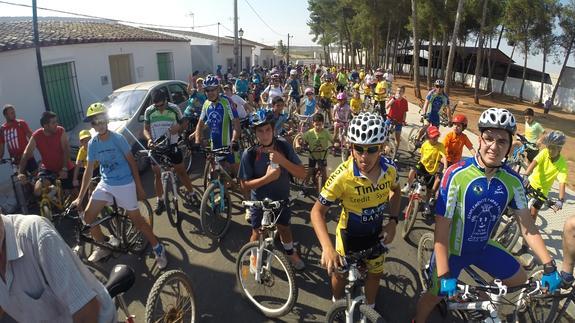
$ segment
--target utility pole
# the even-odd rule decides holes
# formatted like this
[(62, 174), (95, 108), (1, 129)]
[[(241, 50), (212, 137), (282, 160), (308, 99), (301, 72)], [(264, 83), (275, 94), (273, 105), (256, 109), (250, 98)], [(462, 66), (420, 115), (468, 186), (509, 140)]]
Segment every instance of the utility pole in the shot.
[(237, 0), (234, 0), (234, 54), (235, 60), (234, 73), (238, 75), (239, 59), (238, 36), (238, 13)]
[(289, 65), (290, 59), (290, 54), (289, 56), (290, 48), (290, 38), (293, 38), (293, 35), (289, 36), (291, 35), (288, 32), (287, 47), (286, 64), (287, 65)]
[(40, 46), (39, 41), (38, 21), (37, 14), (37, 7), (36, 0), (32, 0), (33, 18), (33, 34), (36, 56), (38, 72), (39, 79), (45, 108), (46, 111), (50, 111), (50, 110), (44, 75), (42, 61)]
[(195, 16), (193, 12), (189, 12), (188, 15), (189, 16), (192, 18), (192, 32), (195, 28), (195, 21), (194, 16)]
[(217, 24), (218, 29), (217, 36), (217, 53), (221, 52), (220, 51), (220, 37), (219, 33), (220, 23), (219, 21)]

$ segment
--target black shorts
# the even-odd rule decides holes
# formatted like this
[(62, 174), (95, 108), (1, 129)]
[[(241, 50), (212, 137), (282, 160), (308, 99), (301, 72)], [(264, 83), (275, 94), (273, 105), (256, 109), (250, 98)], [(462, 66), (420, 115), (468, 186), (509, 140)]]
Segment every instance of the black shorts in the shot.
[(525, 149), (528, 161), (530, 162), (536, 157), (540, 150), (538, 149), (533, 150), (531, 149)]
[(327, 111), (331, 111), (331, 100), (327, 98), (320, 98), (320, 108)]
[(311, 158), (309, 158), (308, 162), (308, 166), (311, 170), (312, 169), (316, 167), (316, 161), (318, 165), (319, 166), (323, 166), (324, 168), (327, 164), (326, 160), (319, 160)]
[(301, 100), (301, 96), (299, 95), (293, 95), (295, 96), (291, 96), (291, 99), (295, 101), (297, 106), (299, 107)]
[(30, 158), (29, 158), (26, 164), (26, 166), (25, 170), (30, 174), (34, 173), (37, 169), (38, 171), (38, 164), (34, 157)]
[[(73, 188), (73, 180), (74, 168), (72, 168), (68, 170), (68, 175), (66, 179), (61, 180), (62, 188), (68, 190), (74, 189)], [(46, 178), (50, 180), (52, 180), (58, 178), (58, 173), (45, 169), (41, 168), (38, 173), (38, 177), (42, 179)]]
[(435, 175), (429, 174), (424, 165), (420, 162), (418, 162), (418, 163), (415, 167), (415, 168), (417, 175), (422, 176), (424, 177), (424, 181), (427, 188), (430, 189), (432, 188), (435, 181)]
[(317, 95), (319, 94), (319, 87), (314, 87), (314, 94)]
[[(273, 222), (278, 215), (279, 217), (276, 223), (281, 225), (288, 226), (291, 220), (291, 209), (287, 203), (284, 203), (279, 211), (275, 211), (270, 220)], [(263, 216), (263, 212), (261, 208), (250, 207), (250, 213), (251, 225), (253, 229), (257, 229), (261, 227), (261, 223)]]
[(345, 85), (343, 85), (338, 83), (336, 87), (337, 92), (341, 92), (345, 91)]
[(175, 165), (179, 164), (183, 162), (183, 155), (181, 151), (175, 143), (174, 145), (170, 145), (170, 149), (166, 151), (165, 151), (161, 154), (154, 153), (152, 154), (154, 158), (158, 162), (162, 162), (160, 161), (167, 157), (167, 160), (170, 164)]

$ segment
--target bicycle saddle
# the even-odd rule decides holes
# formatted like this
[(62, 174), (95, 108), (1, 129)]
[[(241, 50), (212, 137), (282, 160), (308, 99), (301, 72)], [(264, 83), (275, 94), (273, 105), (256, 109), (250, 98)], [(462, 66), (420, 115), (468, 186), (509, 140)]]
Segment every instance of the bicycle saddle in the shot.
[(105, 286), (109, 294), (112, 298), (130, 289), (133, 285), (135, 281), (135, 274), (132, 268), (126, 265), (122, 264), (117, 264), (112, 270)]

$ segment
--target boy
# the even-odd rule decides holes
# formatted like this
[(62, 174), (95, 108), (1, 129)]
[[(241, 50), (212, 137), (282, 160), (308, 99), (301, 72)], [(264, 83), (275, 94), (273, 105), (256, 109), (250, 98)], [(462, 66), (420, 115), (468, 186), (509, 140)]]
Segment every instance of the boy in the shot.
[(447, 164), (449, 166), (458, 162), (461, 160), (464, 145), (470, 151), (472, 155), (477, 154), (471, 142), (467, 136), (462, 132), (466, 129), (468, 122), (466, 116), (459, 114), (453, 117), (452, 122), (453, 126), (453, 130), (447, 134), (443, 141), (446, 151)]
[(319, 89), (320, 104), (320, 108), (327, 112), (330, 125), (333, 124), (332, 117), (330, 112), (331, 108), (332, 97), (336, 96), (336, 89), (333, 83), (332, 84), (333, 78), (331, 74), (325, 74), (324, 81), (321, 85)]
[(399, 147), (401, 136), (402, 128), (405, 122), (406, 118), (406, 114), (408, 110), (408, 101), (404, 98), (405, 90), (405, 86), (401, 86), (397, 88), (395, 96), (388, 101), (386, 105), (386, 110), (388, 110), (387, 118), (386, 123), (389, 125), (393, 124), (395, 127), (395, 132), (396, 146)]
[(435, 126), (429, 126), (427, 130), (427, 139), (420, 148), (421, 157), (419, 162), (415, 167), (410, 169), (408, 176), (408, 181), (402, 189), (402, 193), (407, 194), (415, 178), (417, 173), (423, 174), (425, 177), (428, 184), (427, 197), (426, 199), (428, 202), (424, 210), (424, 215), (431, 215), (435, 202), (435, 194), (438, 188), (443, 169), (447, 169), (447, 164), (445, 146), (439, 140), (440, 133), (438, 128)]
[(361, 108), (363, 103), (360, 96), (359, 90), (360, 86), (359, 84), (355, 84), (353, 88), (353, 92), (352, 97), (350, 101), (350, 105), (352, 116), (356, 116), (361, 112)]
[[(302, 144), (307, 145), (310, 153), (308, 164), (308, 172), (306, 182), (312, 178), (316, 165), (320, 166), (324, 180), (327, 176), (326, 171), (327, 162), (326, 161), (326, 152), (332, 140), (328, 130), (324, 128), (324, 118), (322, 114), (315, 114), (313, 117), (313, 127), (302, 135)], [(299, 147), (299, 141), (296, 145), (297, 150)]]
[[(87, 153), (88, 143), (92, 137), (89, 131), (85, 129), (80, 131), (79, 133), (80, 147), (77, 154), (76, 161), (76, 167), (74, 168), (73, 181), (73, 187), (79, 187), (79, 183), (78, 178), (82, 178), (87, 164)], [(97, 176), (99, 173), (99, 165), (96, 161), (95, 168), (93, 176)]]

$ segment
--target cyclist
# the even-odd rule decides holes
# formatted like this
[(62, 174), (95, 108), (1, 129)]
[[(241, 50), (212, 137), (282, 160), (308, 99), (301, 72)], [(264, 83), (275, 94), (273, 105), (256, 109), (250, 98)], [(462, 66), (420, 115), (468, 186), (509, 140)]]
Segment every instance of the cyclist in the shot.
[[(150, 225), (141, 215), (138, 205), (138, 199), (145, 199), (146, 195), (139, 174), (137, 165), (131, 152), (129, 144), (123, 136), (115, 132), (108, 130), (107, 108), (101, 103), (94, 103), (87, 108), (85, 122), (90, 122), (97, 135), (89, 141), (88, 146), (87, 166), (83, 176), (79, 196), (71, 203), (71, 207), (80, 206), (88, 189), (96, 161), (100, 163), (101, 180), (93, 191), (84, 214), (84, 220), (87, 224), (91, 224), (106, 205), (116, 202), (118, 207), (124, 209), (136, 228), (141, 232), (153, 247), (157, 265), (160, 269), (164, 269), (167, 265), (166, 249), (158, 240), (154, 234)], [(98, 241), (103, 242), (107, 240), (112, 245), (120, 242), (114, 237), (105, 237), (98, 224), (90, 229), (93, 238)], [(87, 260), (91, 262), (96, 262), (111, 254), (110, 250), (97, 246)]]
[(243, 71), (239, 73), (239, 78), (235, 80), (234, 88), (234, 92), (243, 99), (247, 99), (247, 95), (249, 87), (249, 81), (247, 80), (248, 74), (247, 72)]
[(415, 168), (411, 168), (408, 177), (408, 181), (402, 189), (402, 193), (407, 194), (417, 174), (422, 174), (424, 177), (428, 187), (426, 200), (428, 201), (425, 206), (424, 213), (426, 216), (432, 214), (432, 211), (435, 204), (435, 197), (442, 175), (442, 170), (447, 169), (446, 151), (443, 143), (439, 142), (440, 133), (437, 127), (431, 125), (427, 130), (427, 139), (420, 148), (420, 160)]
[[(235, 151), (239, 150), (239, 140), (241, 131), (239, 118), (228, 99), (219, 95), (220, 87), (219, 79), (212, 75), (208, 75), (204, 81), (204, 85), (207, 95), (207, 99), (202, 108), (202, 111), (194, 135), (196, 144), (202, 144), (202, 129), (207, 125), (210, 129), (210, 141), (212, 149), (216, 149), (229, 146)], [(239, 168), (239, 161), (235, 153), (233, 152), (226, 157), (223, 163), (225, 167), (230, 167), (235, 175)]]
[[(290, 186), (290, 174), (299, 178), (305, 178), (306, 174), (305, 169), (291, 145), (281, 138), (274, 136), (273, 118), (268, 114), (260, 118), (255, 114), (252, 124), (259, 144), (252, 147), (244, 152), (242, 156), (239, 176), (242, 190), (251, 190), (251, 199), (260, 201), (265, 198), (269, 198), (275, 201), (284, 201), (277, 222), (278, 233), (285, 252), (288, 256), (293, 267), (297, 270), (303, 270), (306, 266), (294, 248), (292, 232), (290, 228), (291, 210), (289, 206)], [(249, 241), (258, 241), (260, 229), (263, 213), (261, 209), (250, 208), (252, 231)], [(255, 252), (251, 257), (251, 265), (256, 266)]]
[(276, 73), (271, 75), (271, 82), (263, 91), (261, 95), (261, 101), (267, 103), (269, 107), (271, 107), (273, 99), (276, 97), (283, 97), (284, 95), (283, 87), (281, 85), (280, 75)]
[(314, 172), (316, 165), (324, 167), (321, 168), (322, 174), (322, 178), (327, 178), (326, 169), (327, 164), (325, 151), (326, 152), (332, 140), (328, 130), (324, 128), (324, 118), (322, 114), (315, 114), (313, 117), (313, 127), (304, 133), (302, 137), (302, 142), (297, 142), (295, 148), (299, 149), (301, 145), (307, 146), (310, 153), (308, 163), (308, 172), (306, 182), (310, 180), (314, 174)]
[[(73, 187), (79, 187), (80, 185), (79, 178), (82, 178), (87, 164), (87, 155), (88, 143), (92, 137), (89, 130), (84, 129), (79, 132), (80, 147), (79, 148), (76, 159), (76, 165), (74, 169), (73, 180)], [(99, 165), (96, 161), (94, 168), (95, 168), (93, 176), (99, 176), (98, 167), (99, 169)]]
[[(374, 92), (375, 93), (374, 100), (374, 112), (379, 113), (385, 120), (386, 118), (385, 102), (387, 93), (387, 82), (384, 80), (382, 71), (376, 71), (375, 76), (377, 81)], [(379, 111), (375, 111), (375, 106), (379, 104)]]
[[(155, 142), (163, 136), (167, 136), (167, 141), (171, 148), (168, 154), (168, 158), (175, 172), (187, 190), (187, 200), (193, 205), (197, 206), (199, 203), (199, 199), (193, 188), (191, 181), (186, 171), (186, 167), (183, 163), (183, 155), (177, 144), (180, 138), (182, 114), (175, 104), (168, 102), (166, 93), (162, 90), (155, 90), (152, 94), (152, 104), (144, 111), (144, 128), (143, 132), (144, 136), (147, 140), (147, 146), (151, 149), (155, 147)], [(154, 212), (158, 215), (162, 214), (166, 208), (163, 198), (163, 191), (160, 165), (153, 162), (152, 167), (154, 174), (154, 184), (157, 197), (157, 203)]]
[(472, 155), (477, 154), (471, 142), (467, 136), (467, 135), (462, 132), (467, 128), (468, 121), (465, 115), (459, 114), (452, 117), (453, 130), (447, 134), (443, 140), (446, 152), (447, 164), (449, 166), (460, 161), (461, 159), (464, 145), (470, 151)]
[[(535, 120), (534, 112), (532, 108), (528, 108), (524, 111), (525, 123), (525, 130), (524, 134), (525, 138), (529, 143), (533, 144), (538, 147), (543, 139), (545, 134), (545, 130), (540, 123)], [(531, 149), (527, 146), (525, 151), (528, 161), (531, 162), (539, 152), (539, 149)], [(514, 141), (513, 145), (512, 150), (513, 151), (518, 147), (522, 145), (520, 141)]]
[(332, 117), (330, 112), (331, 108), (332, 97), (336, 96), (336, 89), (332, 82), (333, 78), (331, 74), (326, 74), (324, 77), (324, 81), (321, 85), (319, 89), (320, 103), (320, 108), (324, 110), (328, 116), (330, 124), (332, 124)]
[(303, 80), (306, 86), (307, 85), (309, 84), (310, 69), (309, 66), (305, 65), (302, 73), (303, 77)]
[(32, 157), (35, 149), (37, 148), (40, 154), (42, 160), (38, 174), (39, 179), (34, 186), (34, 192), (35, 196), (40, 196), (42, 191), (42, 186), (51, 186), (50, 177), (56, 177), (61, 179), (62, 188), (66, 190), (73, 190), (72, 178), (74, 170), (74, 165), (70, 159), (70, 147), (67, 135), (63, 127), (58, 125), (56, 113), (48, 111), (44, 111), (40, 120), (41, 128), (34, 131), (31, 138), (26, 147), (19, 164), (19, 173), (18, 177), (20, 181), (26, 181), (26, 176), (24, 173), (27, 168), (28, 159)]
[(448, 168), (442, 180), (438, 201), (435, 211), (435, 236), (434, 253), (431, 259), (432, 281), (432, 288), (419, 299), (416, 314), (416, 322), (424, 322), (434, 307), (442, 299), (436, 295), (453, 296), (456, 292), (457, 278), (463, 268), (473, 265), (491, 276), (502, 280), (506, 286), (515, 286), (524, 283), (527, 279), (526, 273), (517, 260), (505, 249), (489, 238), (495, 225), (507, 206), (512, 207), (522, 229), (523, 236), (543, 264), (544, 271), (542, 282), (552, 292), (557, 288), (561, 281), (554, 262), (547, 251), (538, 230), (529, 214), (525, 193), (520, 176), (504, 164), (510, 151), (512, 139), (516, 129), (515, 117), (507, 109), (489, 108), (482, 113), (479, 120), (480, 141), (477, 155), (453, 165)]
[(231, 85), (225, 85), (223, 88), (225, 97), (232, 103), (237, 112), (239, 118), (242, 120), (247, 119), (248, 115), (252, 113), (252, 108), (243, 98), (238, 95), (233, 93)]
[[(427, 95), (426, 99), (423, 105), (423, 115), (428, 115), (428, 120), (430, 124), (439, 128), (440, 124), (440, 114), (442, 109), (446, 109), (446, 113), (450, 121), (451, 119), (451, 114), (449, 98), (444, 91), (444, 86), (445, 84), (443, 80), (437, 79), (434, 84), (434, 89), (430, 90)], [(420, 142), (425, 132), (426, 127), (422, 127), (419, 133), (417, 142)]]
[[(559, 183), (559, 198), (556, 202), (553, 208), (556, 212), (561, 209), (565, 200), (565, 193), (568, 171), (568, 165), (565, 159), (560, 153), (566, 141), (566, 137), (564, 133), (560, 131), (555, 130), (550, 132), (543, 138), (542, 143), (546, 148), (542, 149), (534, 158), (524, 173), (528, 178), (526, 182), (534, 189), (539, 189), (546, 197), (556, 179)], [(536, 220), (538, 211), (542, 206), (542, 202), (533, 200), (529, 204), (532, 217)]]
[(405, 90), (405, 86), (399, 86), (396, 90), (395, 96), (388, 100), (386, 107), (388, 111), (386, 123), (390, 126), (387, 126), (391, 129), (390, 125), (394, 125), (395, 133), (396, 146), (399, 147), (401, 136), (402, 128), (406, 120), (406, 114), (408, 110), (408, 101), (404, 98)]
[(344, 68), (341, 68), (337, 74), (336, 77), (337, 84), (336, 88), (337, 92), (344, 92), (347, 85), (348, 79), (346, 72)]
[[(348, 130), (348, 140), (353, 146), (351, 158), (341, 164), (329, 177), (311, 211), (311, 219), (314, 229), (322, 248), (321, 264), (326, 268), (331, 278), (333, 301), (342, 298), (344, 293), (345, 278), (334, 270), (342, 266), (341, 258), (348, 252), (360, 251), (371, 247), (383, 239), (385, 244), (391, 243), (395, 236), (400, 204), (400, 190), (397, 181), (397, 171), (395, 165), (386, 158), (381, 156), (382, 146), (388, 134), (383, 118), (371, 113), (362, 113), (351, 120)], [(384, 255), (366, 261), (368, 275), (365, 284), (366, 303), (373, 307), (383, 272)], [(328, 233), (325, 218), (330, 206), (341, 201), (342, 209), (336, 231), (335, 249)], [(391, 220), (383, 227), (383, 212), (390, 213)]]
[(315, 71), (313, 78), (313, 80), (314, 94), (317, 95), (319, 94), (319, 90), (322, 83), (321, 77), (322, 69), (318, 67)]
[(383, 76), (384, 80), (386, 81), (387, 85), (386, 90), (387, 88), (387, 96), (391, 96), (392, 86), (392, 84), (394, 80), (394, 76), (391, 69), (387, 69), (386, 73)]
[(186, 120), (187, 127), (185, 129), (191, 132), (194, 130), (198, 120), (197, 119), (201, 113), (201, 109), (203, 105), (207, 98), (203, 84), (204, 78), (196, 78), (196, 87), (192, 88), (190, 83), (188, 86), (188, 92), (190, 93), (186, 108), (185, 109), (183, 114)]
[[(283, 91), (289, 94), (288, 102), (288, 106), (291, 101), (295, 101), (296, 105), (296, 110), (299, 114), (299, 108), (301, 101), (301, 94), (303, 93), (301, 83), (298, 78), (298, 73), (296, 69), (291, 69), (289, 79), (287, 80)], [(290, 111), (290, 113), (294, 112), (294, 111)]]
[[(28, 125), (24, 120), (16, 119), (16, 112), (14, 106), (10, 104), (6, 104), (3, 108), (3, 114), (6, 120), (6, 122), (0, 127), (0, 160), (4, 155), (4, 147), (7, 143), (7, 148), (10, 158), (14, 158), (15, 163), (19, 163), (30, 138), (32, 137), (32, 132)], [(30, 173), (34, 172), (38, 166), (34, 157), (30, 157), (26, 166), (26, 171)]]
[[(348, 126), (351, 113), (351, 109), (347, 103), (347, 99), (344, 92), (337, 93), (337, 97), (338, 102), (334, 105), (332, 113), (333, 113), (332, 120), (334, 120), (334, 126), (333, 141), (339, 141), (339, 134), (345, 135), (344, 131), (345, 132)], [(343, 149), (344, 142), (339, 142), (340, 147), (338, 148)]]
[(305, 89), (305, 96), (306, 96), (303, 103), (304, 103), (305, 110), (304, 111), (304, 115), (309, 116), (314, 115), (317, 111), (317, 102), (314, 94), (314, 90), (313, 89), (309, 87)]
[(359, 84), (355, 84), (353, 87), (352, 97), (350, 100), (350, 106), (351, 112), (353, 116), (357, 116), (361, 111), (361, 110), (363, 103), (361, 99), (359, 90), (360, 86)]

